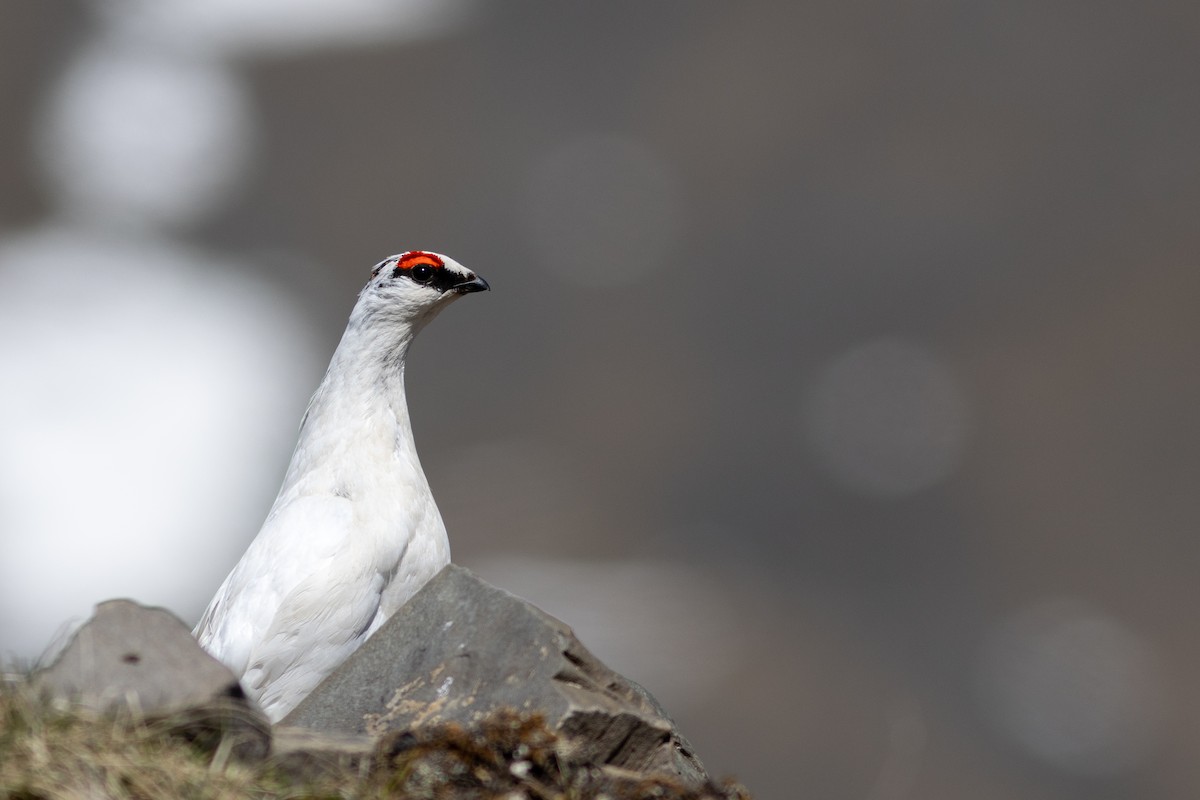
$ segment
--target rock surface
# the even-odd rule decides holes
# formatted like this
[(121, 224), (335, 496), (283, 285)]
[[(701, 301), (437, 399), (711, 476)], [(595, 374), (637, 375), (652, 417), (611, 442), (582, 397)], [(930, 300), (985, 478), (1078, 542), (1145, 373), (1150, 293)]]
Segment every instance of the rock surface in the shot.
[(169, 612), (124, 600), (105, 601), (69, 641), (51, 665), (29, 677), (30, 690), (88, 712), (98, 725), (120, 729), (95, 714), (111, 714), (134, 722), (133, 729), (185, 738), (221, 765), (229, 755), (290, 785), (339, 785), (362, 778), (396, 792), (450, 797), (505, 796), (596, 796), (682, 800), (745, 800), (749, 795), (735, 783), (714, 784), (664, 711), (644, 689), (607, 668), (586, 650), (567, 625), (454, 565), (446, 568), (274, 729), (258, 707), (246, 698), (232, 672), (202, 650), (185, 625)]
[(598, 766), (615, 771), (701, 783), (708, 778), (700, 762), (656, 701), (641, 687), (607, 668), (584, 648), (568, 626), (526, 602), (483, 581), (468, 570), (451, 564), (430, 582), (292, 712), (281, 724), (323, 731), (376, 735), (450, 722), (472, 726), (499, 709), (542, 713), (558, 738), (558, 755), (568, 763)]
[(52, 664), (33, 675), (33, 686), (39, 692), (97, 713), (130, 713), (146, 719), (172, 719), (168, 727), (193, 739), (236, 737), (239, 757), (261, 757), (269, 750), (269, 724), (264, 716), (244, 695), (235, 675), (201, 648), (182, 621), (164, 609), (145, 606), (119, 598), (98, 605), (92, 618), (77, 631)]

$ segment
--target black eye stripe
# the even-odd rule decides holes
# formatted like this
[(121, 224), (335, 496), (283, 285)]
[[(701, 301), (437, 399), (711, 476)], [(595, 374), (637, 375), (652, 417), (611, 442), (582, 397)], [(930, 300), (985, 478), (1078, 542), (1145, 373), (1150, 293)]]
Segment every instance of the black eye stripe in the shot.
[[(414, 282), (424, 285), (431, 285), (432, 281), (418, 278), (424, 275), (424, 270), (429, 270), (434, 271), (433, 276), (442, 271), (440, 267), (421, 263), (410, 267), (396, 266), (392, 272), (393, 279), (399, 279), (402, 277), (407, 277)], [(414, 273), (414, 270), (421, 270), (421, 272)]]
[[(418, 285), (425, 286), (441, 292), (447, 291), (469, 279), (455, 271), (438, 266), (422, 262), (409, 267), (396, 266), (392, 271), (392, 279), (406, 278)], [(419, 280), (413, 274), (413, 270), (424, 267), (432, 270), (432, 276), (427, 280)]]

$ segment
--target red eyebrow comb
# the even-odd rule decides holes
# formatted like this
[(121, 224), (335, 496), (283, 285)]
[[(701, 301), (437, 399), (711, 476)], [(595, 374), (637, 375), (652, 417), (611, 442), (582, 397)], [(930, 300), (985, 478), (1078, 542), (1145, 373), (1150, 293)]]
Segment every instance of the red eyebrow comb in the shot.
[(397, 261), (396, 266), (401, 269), (406, 270), (418, 265), (419, 264), (425, 264), (438, 268), (444, 267), (444, 263), (442, 259), (435, 254), (423, 251), (411, 251), (402, 255)]

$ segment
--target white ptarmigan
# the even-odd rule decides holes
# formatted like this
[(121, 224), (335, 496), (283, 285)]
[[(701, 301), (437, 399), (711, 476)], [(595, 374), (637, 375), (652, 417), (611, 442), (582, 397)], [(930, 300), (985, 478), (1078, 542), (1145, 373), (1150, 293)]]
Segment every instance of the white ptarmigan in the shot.
[(278, 495), (258, 535), (216, 593), (194, 632), (202, 646), (239, 676), (246, 693), (258, 701), (273, 722), (282, 718), (410, 597), (450, 561), (445, 527), (418, 459), (406, 401), (404, 378), (407, 351), (417, 332), (440, 311), (460, 295), (489, 289), (487, 282), (448, 257), (431, 252), (411, 251), (387, 258), (375, 266), (352, 311), (345, 332), (302, 420), (298, 442)]

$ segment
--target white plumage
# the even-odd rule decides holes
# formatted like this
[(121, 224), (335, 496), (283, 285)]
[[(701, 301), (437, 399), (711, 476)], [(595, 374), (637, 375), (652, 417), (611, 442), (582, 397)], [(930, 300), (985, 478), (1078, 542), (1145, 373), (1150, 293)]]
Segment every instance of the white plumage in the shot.
[(425, 583), (450, 561), (447, 534), (416, 453), (405, 396), (404, 377), (406, 353), (416, 333), (447, 305), (462, 294), (489, 289), (486, 282), (448, 257), (423, 251), (412, 251), (387, 258), (375, 267), (352, 312), (343, 337), (301, 423), (299, 439), (279, 493), (258, 535), (215, 595), (194, 632), (203, 647), (239, 675), (245, 692), (260, 703), (273, 722), (283, 717)]

